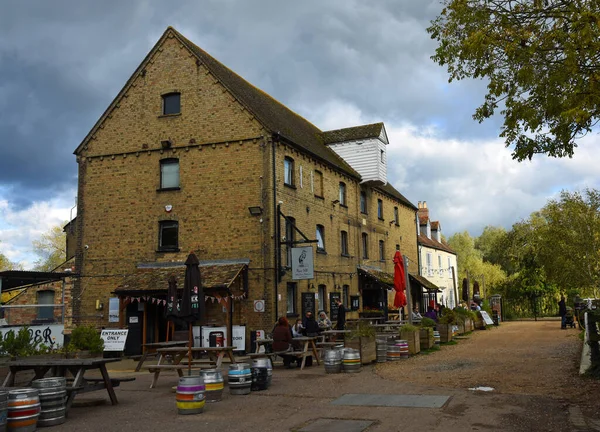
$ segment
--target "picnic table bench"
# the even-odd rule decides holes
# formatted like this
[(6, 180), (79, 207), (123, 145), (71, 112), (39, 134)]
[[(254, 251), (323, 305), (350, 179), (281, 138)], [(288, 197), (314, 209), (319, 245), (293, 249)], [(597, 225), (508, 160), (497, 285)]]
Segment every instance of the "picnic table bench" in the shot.
[(184, 347), (188, 345), (188, 341), (169, 341), (167, 342), (161, 342), (149, 343), (143, 344), (143, 354), (138, 363), (135, 369), (135, 372), (141, 371), (140, 370), (149, 356), (158, 356), (157, 350), (162, 348), (175, 347)]

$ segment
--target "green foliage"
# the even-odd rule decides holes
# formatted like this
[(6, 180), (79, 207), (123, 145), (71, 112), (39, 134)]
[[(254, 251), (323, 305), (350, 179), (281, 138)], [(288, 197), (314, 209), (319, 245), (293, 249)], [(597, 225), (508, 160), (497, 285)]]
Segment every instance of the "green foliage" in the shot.
[(457, 318), (465, 319), (469, 319), (469, 318), (474, 320), (477, 318), (477, 314), (475, 312), (462, 307), (458, 307), (453, 310), (455, 313)]
[(419, 327), (414, 325), (408, 324), (404, 324), (399, 328), (400, 333), (405, 332), (417, 332), (421, 329)]
[(35, 262), (35, 270), (42, 271), (52, 271), (65, 262), (66, 258), (66, 233), (64, 233), (62, 226), (66, 225), (66, 221), (59, 225), (55, 226), (46, 232), (42, 234), (38, 240), (33, 240), (32, 244), (35, 252), (41, 258)]
[(432, 59), (439, 64), (447, 67), (450, 82), (467, 78), (486, 79), (488, 92), (483, 103), (476, 111), (473, 117), (480, 122), (492, 116), (500, 107), (504, 122), (500, 136), (505, 138), (507, 147), (514, 146), (513, 158), (522, 161), (540, 153), (555, 157), (572, 156), (578, 139), (590, 132), (600, 117), (600, 68), (597, 58), (600, 47), (600, 30), (597, 0), (565, 1), (528, 1), (498, 0), (493, 2), (481, 0), (443, 0), (444, 9), (427, 30), (439, 44)]
[(0, 252), (0, 271), (13, 270), (17, 270), (22, 269), (22, 265), (10, 261), (4, 254)]
[(433, 319), (427, 317), (423, 317), (421, 320), (421, 324), (420, 322), (421, 327), (428, 327), (432, 328), (435, 327), (436, 323)]
[(79, 326), (74, 329), (71, 334), (71, 339), (69, 343), (70, 349), (77, 350), (89, 350), (91, 353), (96, 354), (102, 353), (104, 348), (104, 343), (98, 331), (92, 326)]
[(446, 308), (444, 311), (443, 315), (439, 318), (438, 322), (441, 324), (456, 324), (458, 323), (457, 319), (458, 319), (457, 313), (453, 310)]
[(374, 338), (376, 334), (375, 328), (368, 323), (359, 321), (358, 325), (353, 329), (351, 331), (348, 336), (351, 339), (362, 337)]

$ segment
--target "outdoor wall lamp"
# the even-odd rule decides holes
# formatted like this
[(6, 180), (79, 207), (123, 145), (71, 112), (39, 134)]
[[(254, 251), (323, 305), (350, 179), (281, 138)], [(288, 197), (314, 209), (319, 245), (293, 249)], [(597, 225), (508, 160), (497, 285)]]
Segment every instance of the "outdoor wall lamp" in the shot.
[(339, 203), (340, 201), (337, 199), (336, 199), (332, 201), (333, 206), (334, 205)]
[(252, 207), (248, 207), (248, 209), (251, 215), (254, 216), (258, 216), (262, 215), (263, 210), (262, 209), (260, 206), (250, 206)]
[(172, 147), (172, 142), (169, 140), (165, 140), (161, 141), (161, 147), (164, 149), (168, 149)]

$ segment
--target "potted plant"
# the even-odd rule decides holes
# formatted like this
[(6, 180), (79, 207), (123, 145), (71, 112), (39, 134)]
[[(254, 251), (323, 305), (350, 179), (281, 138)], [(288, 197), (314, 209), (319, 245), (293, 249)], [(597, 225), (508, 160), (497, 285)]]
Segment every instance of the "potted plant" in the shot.
[(420, 352), (420, 328), (416, 326), (408, 324), (400, 326), (400, 336), (402, 340), (407, 340), (408, 344), (409, 354), (414, 355)]
[(74, 328), (71, 334), (71, 338), (67, 349), (67, 353), (71, 352), (75, 352), (75, 356), (79, 358), (94, 357), (102, 354), (104, 347), (104, 342), (101, 337), (99, 332), (92, 326), (81, 326)]
[(473, 330), (473, 321), (477, 318), (475, 312), (469, 310), (464, 308), (459, 307), (455, 309), (457, 317), (457, 324), (459, 328), (459, 333), (463, 334), (469, 332)]
[(376, 329), (367, 323), (361, 322), (345, 337), (344, 346), (347, 348), (353, 348), (359, 350), (362, 364), (367, 364), (376, 361)]
[(444, 343), (452, 340), (453, 331), (453, 327), (456, 323), (456, 312), (453, 310), (445, 309), (443, 315), (439, 319), (436, 327), (439, 332), (440, 336), (440, 342)]
[(433, 329), (435, 326), (435, 321), (427, 317), (423, 317), (420, 324), (420, 328), (419, 332), (420, 338), (420, 345), (421, 349), (426, 350), (432, 348), (434, 345), (434, 336)]

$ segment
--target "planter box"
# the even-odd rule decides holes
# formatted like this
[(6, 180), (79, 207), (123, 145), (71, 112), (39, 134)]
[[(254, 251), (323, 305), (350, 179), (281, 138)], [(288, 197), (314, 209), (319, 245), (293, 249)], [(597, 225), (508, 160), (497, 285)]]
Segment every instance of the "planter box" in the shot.
[(434, 345), (434, 340), (433, 331), (430, 332), (429, 329), (420, 329), (420, 346), (422, 350), (426, 350), (432, 348)]
[(440, 341), (441, 343), (450, 342), (452, 339), (452, 324), (437, 324), (437, 326), (436, 327), (440, 334)]
[(420, 352), (420, 335), (419, 331), (404, 331), (400, 330), (400, 338), (408, 341), (408, 347), (410, 355), (415, 355)]
[(347, 348), (351, 348), (359, 350), (362, 364), (368, 364), (376, 361), (376, 344), (375, 337), (360, 337), (356, 338), (346, 338), (343, 345)]

